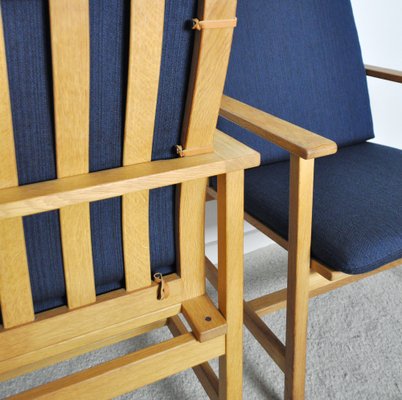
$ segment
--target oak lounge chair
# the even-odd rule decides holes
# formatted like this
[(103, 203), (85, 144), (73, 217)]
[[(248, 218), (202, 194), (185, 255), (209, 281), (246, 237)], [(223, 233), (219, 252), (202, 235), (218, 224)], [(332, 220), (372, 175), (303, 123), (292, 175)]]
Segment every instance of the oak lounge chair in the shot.
[[(242, 279), (243, 169), (259, 165), (259, 153), (215, 130), (229, 56), (237, 1), (203, 0), (196, 1), (164, 0), (103, 1), (99, 0), (2, 0), (1, 4), (0, 39), (0, 295), (2, 325), (0, 329), (0, 376), (2, 381), (168, 324), (175, 338), (19, 394), (15, 398), (84, 399), (104, 399), (114, 397), (199, 364), (195, 372), (213, 373), (207, 361), (220, 356), (220, 387), (204, 379), (203, 384), (213, 399), (240, 399), (242, 395)], [(207, 178), (219, 174), (220, 256), (219, 310), (205, 294), (204, 242), (204, 213)], [(188, 332), (179, 316), (184, 315), (193, 331)]]
[[(261, 153), (263, 165), (245, 173), (245, 219), (289, 251), (287, 289), (245, 303), (245, 324), (285, 374), (285, 398), (298, 400), (304, 398), (307, 318), (309, 298), (402, 263), (402, 151), (368, 142), (374, 135), (365, 74), (402, 83), (402, 73), (363, 65), (350, 0), (298, 0), (241, 0), (238, 5), (239, 24), (235, 33), (225, 90), (220, 113), (225, 118), (220, 120), (218, 127)], [(286, 348), (262, 321), (261, 316), (287, 306)], [(209, 264), (209, 278), (214, 281), (214, 268)]]

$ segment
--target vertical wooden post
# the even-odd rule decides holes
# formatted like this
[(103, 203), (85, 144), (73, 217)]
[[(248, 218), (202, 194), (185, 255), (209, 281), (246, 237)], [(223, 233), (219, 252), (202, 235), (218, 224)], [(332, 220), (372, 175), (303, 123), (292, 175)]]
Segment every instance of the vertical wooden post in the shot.
[[(183, 122), (183, 136), (182, 141), (183, 149), (189, 150), (194, 149), (203, 150), (210, 153), (219, 112), (229, 60), (234, 27), (215, 29), (207, 29), (196, 32), (195, 37), (191, 72), (190, 74), (186, 104), (186, 110)], [(198, 0), (197, 18), (201, 20), (218, 20), (235, 18), (236, 12), (237, 0)]]
[(243, 223), (244, 203), (243, 199), (244, 187), (244, 171), (242, 170), (218, 176), (218, 295), (219, 309), (227, 320), (228, 328), (226, 339), (226, 354), (220, 357), (219, 364), (220, 375), (219, 398), (234, 400), (242, 398), (242, 361), (243, 321)]
[(290, 170), (289, 228), (287, 304), (286, 339), (285, 399), (295, 399), (300, 400), (304, 399), (305, 383), (306, 355), (309, 289), (309, 280), (311, 240), (314, 168), (314, 160), (305, 160), (291, 154)]
[[(230, 53), (233, 33), (233, 27), (218, 29), (208, 29), (196, 32), (193, 53), (192, 64), (188, 87), (188, 92), (183, 123), (181, 144), (185, 150), (195, 150), (206, 153), (212, 151), (214, 134), (216, 127)], [(179, 223), (179, 233), (180, 275), (183, 280), (186, 297), (190, 298), (202, 295), (205, 291), (205, 267), (204, 263), (205, 251), (204, 241), (205, 209), (205, 203), (207, 179), (198, 179), (198, 180), (182, 183), (178, 191)], [(197, 17), (201, 20), (214, 20), (235, 18), (237, 0), (198, 0), (198, 6)]]
[(179, 186), (177, 191), (178, 201), (178, 234), (179, 254), (180, 275), (183, 281), (185, 294), (185, 298), (191, 298), (199, 296), (205, 293), (205, 240), (204, 236), (205, 218), (205, 200), (206, 194), (207, 178), (202, 178), (183, 183)]

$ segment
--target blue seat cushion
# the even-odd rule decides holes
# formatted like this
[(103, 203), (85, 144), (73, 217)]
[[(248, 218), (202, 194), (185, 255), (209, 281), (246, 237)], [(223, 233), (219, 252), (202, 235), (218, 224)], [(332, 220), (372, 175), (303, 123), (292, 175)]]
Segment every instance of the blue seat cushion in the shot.
[[(316, 160), (315, 175), (312, 238), (312, 257), (331, 268), (350, 274), (359, 274), (373, 270), (387, 263), (402, 257), (402, 151), (371, 143), (364, 143), (340, 149), (337, 154)], [(247, 171), (245, 181), (245, 210), (287, 240), (288, 233), (289, 161), (284, 161)]]
[[(364, 142), (374, 136), (365, 72), (350, 0), (298, 0), (239, 0), (237, 9), (238, 25), (235, 30), (233, 44), (225, 88), (225, 94), (307, 129), (334, 140), (340, 147)], [(287, 159), (288, 155), (284, 150), (221, 118), (218, 127), (261, 153), (263, 164)]]

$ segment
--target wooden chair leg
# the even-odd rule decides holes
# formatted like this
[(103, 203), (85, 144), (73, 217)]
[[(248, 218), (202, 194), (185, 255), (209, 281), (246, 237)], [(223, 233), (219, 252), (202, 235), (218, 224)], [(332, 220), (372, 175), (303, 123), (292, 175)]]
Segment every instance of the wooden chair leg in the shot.
[(285, 399), (300, 400), (304, 399), (305, 385), (306, 353), (309, 291), (309, 279), (311, 239), (312, 208), (313, 194), (314, 160), (305, 160), (292, 155), (290, 165), (289, 240), (288, 268), (286, 342), (285, 383)]
[(218, 295), (219, 309), (226, 318), (228, 326), (226, 338), (226, 354), (220, 357), (219, 364), (220, 377), (219, 388), (219, 400), (236, 400), (242, 398), (242, 357), (243, 351), (242, 347), (243, 337), (243, 260), (243, 203), (244, 171), (237, 171), (218, 176)]

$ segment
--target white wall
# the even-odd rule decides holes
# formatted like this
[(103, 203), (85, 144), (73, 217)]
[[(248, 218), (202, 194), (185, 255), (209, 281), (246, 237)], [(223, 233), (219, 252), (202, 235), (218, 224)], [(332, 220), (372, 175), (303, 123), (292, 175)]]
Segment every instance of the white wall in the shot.
[[(393, 69), (402, 70), (402, 0), (352, 0), (353, 7), (363, 55), (364, 63), (384, 67)], [(383, 81), (375, 78), (369, 78), (368, 83), (376, 136), (375, 142), (402, 149), (402, 84)], [(216, 228), (216, 201), (207, 203), (206, 242), (206, 254), (216, 263), (216, 241), (217, 237)], [(246, 222), (245, 224), (245, 253), (252, 251), (265, 246), (272, 242)]]
[[(368, 64), (385, 67), (402, 71), (402, 0), (352, 0), (353, 8), (363, 54), (364, 63)], [(369, 77), (368, 82), (376, 137), (374, 141), (378, 143), (384, 144), (402, 149), (402, 85)]]

